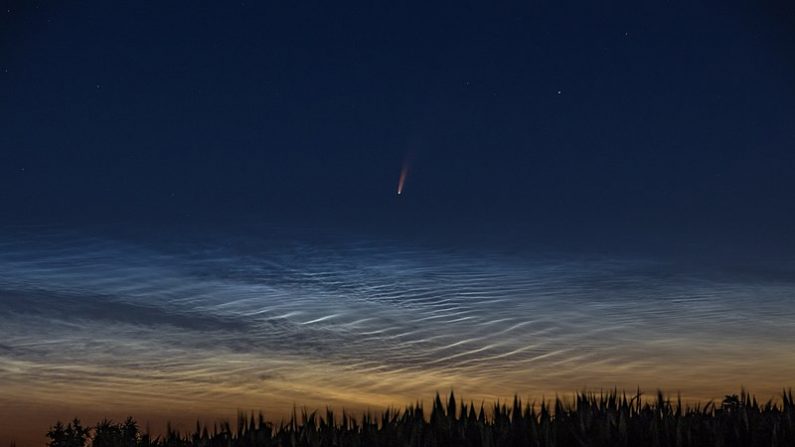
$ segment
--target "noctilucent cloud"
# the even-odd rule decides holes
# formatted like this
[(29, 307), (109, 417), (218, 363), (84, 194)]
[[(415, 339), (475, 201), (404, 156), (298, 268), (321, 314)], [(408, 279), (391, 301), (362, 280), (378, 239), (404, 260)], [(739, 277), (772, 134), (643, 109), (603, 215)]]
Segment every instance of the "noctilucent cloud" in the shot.
[(393, 4), (167, 2), (159, 5), (12, 1), (0, 14), (0, 444), (40, 445), (50, 424), (77, 416), (88, 422), (131, 415), (158, 433), (170, 419), (177, 428), (234, 417), (238, 410), (262, 410), (275, 421), (301, 406), (358, 411), (405, 405), (452, 389), (466, 400), (540, 399), (587, 389), (663, 390), (703, 402), (746, 388), (764, 400), (794, 384), (795, 212), (795, 7), (782, 0), (757, 2), (612, 2), (529, 2), (507, 5), (414, 2)]

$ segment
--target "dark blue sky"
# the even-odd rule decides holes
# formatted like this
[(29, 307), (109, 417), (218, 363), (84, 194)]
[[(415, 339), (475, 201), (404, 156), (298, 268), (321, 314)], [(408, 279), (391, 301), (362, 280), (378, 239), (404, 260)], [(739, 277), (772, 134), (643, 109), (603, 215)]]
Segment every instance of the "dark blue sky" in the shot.
[[(434, 228), (465, 237), (502, 234), (512, 241), (603, 249), (614, 247), (684, 247), (785, 255), (795, 248), (795, 174), (795, 14), (784, 2), (527, 2), (503, 6), (466, 2), (400, 4), (273, 2), (164, 2), (155, 6), (101, 2), (25, 2), (4, 7), (0, 37), (0, 215), (5, 222), (183, 222), (274, 221), (381, 231), (401, 226), (419, 234)], [(403, 197), (394, 194), (399, 172), (408, 156), (411, 168)]]

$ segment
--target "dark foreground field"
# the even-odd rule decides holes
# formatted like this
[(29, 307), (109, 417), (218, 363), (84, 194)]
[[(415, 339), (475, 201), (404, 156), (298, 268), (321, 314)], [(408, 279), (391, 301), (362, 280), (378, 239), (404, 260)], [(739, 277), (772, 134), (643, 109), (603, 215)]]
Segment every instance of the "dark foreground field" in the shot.
[(235, 429), (228, 422), (208, 427), (197, 423), (194, 433), (180, 433), (169, 428), (166, 434), (155, 437), (143, 432), (132, 418), (120, 423), (105, 420), (91, 427), (83, 427), (79, 420), (54, 425), (47, 434), (50, 447), (188, 447), (343, 446), (733, 446), (795, 446), (795, 406), (791, 391), (783, 393), (781, 401), (761, 404), (748, 394), (726, 396), (723, 402), (689, 406), (668, 400), (660, 393), (653, 399), (646, 399), (639, 393), (629, 397), (619, 393), (595, 394), (578, 394), (572, 402), (557, 401), (539, 405), (523, 404), (516, 398), (511, 405), (498, 404), (487, 407), (457, 402), (452, 393), (444, 403), (438, 394), (429, 412), (419, 405), (356, 418), (344, 413), (338, 417), (328, 410), (323, 414), (302, 412), (288, 421), (275, 424), (265, 421), (262, 416), (239, 416)]

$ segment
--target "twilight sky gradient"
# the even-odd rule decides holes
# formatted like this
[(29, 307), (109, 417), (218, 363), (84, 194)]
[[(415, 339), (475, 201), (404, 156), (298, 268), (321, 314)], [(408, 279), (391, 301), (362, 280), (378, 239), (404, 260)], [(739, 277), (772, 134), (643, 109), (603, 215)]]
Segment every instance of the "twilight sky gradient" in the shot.
[[(551, 396), (587, 388), (662, 388), (689, 398), (712, 399), (745, 386), (765, 399), (795, 382), (795, 231), (795, 7), (782, 0), (746, 2), (527, 2), (496, 5), (456, 2), (388, 4), (167, 2), (156, 6), (94, 2), (10, 1), (0, 15), (0, 444), (38, 445), (55, 419), (135, 416), (158, 430), (167, 418), (182, 424), (233, 417), (237, 409), (264, 409), (277, 419), (295, 404), (360, 409), (404, 404), (452, 389), (472, 399)], [(395, 193), (405, 171), (404, 192)]]

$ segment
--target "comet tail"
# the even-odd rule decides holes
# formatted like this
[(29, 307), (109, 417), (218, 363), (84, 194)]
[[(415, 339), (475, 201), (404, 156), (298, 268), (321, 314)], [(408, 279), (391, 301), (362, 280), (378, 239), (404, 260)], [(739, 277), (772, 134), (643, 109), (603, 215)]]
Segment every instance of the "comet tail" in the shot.
[(401, 170), (401, 171), (398, 183), (397, 192), (398, 195), (401, 195), (403, 190), (408, 171), (408, 165), (404, 164)]

